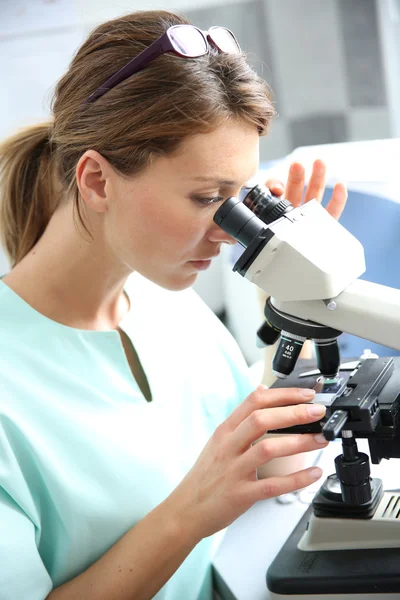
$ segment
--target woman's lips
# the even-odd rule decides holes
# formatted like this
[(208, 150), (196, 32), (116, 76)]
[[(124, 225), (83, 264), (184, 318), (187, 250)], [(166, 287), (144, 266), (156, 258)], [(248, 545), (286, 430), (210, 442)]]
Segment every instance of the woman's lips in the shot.
[(210, 259), (204, 259), (206, 260), (201, 260), (189, 261), (191, 265), (193, 265), (196, 269), (201, 270), (205, 270), (209, 268), (211, 264), (212, 260)]

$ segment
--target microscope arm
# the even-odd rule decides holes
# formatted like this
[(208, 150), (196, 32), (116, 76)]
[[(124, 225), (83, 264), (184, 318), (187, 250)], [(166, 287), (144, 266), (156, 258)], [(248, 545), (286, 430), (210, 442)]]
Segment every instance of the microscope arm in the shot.
[(281, 312), (306, 320), (311, 321), (334, 328), (347, 333), (361, 337), (400, 351), (400, 290), (357, 279), (335, 298), (331, 302), (320, 300), (280, 301), (272, 297), (271, 301), (274, 307)]

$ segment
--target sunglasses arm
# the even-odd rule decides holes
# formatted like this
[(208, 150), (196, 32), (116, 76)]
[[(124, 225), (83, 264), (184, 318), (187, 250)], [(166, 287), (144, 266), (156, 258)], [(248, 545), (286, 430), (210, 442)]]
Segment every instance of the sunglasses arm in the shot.
[(124, 66), (105, 82), (94, 92), (89, 96), (85, 103), (86, 104), (92, 103), (107, 92), (132, 75), (146, 67), (148, 63), (165, 52), (172, 50), (172, 46), (167, 36), (163, 36), (155, 41), (137, 56)]

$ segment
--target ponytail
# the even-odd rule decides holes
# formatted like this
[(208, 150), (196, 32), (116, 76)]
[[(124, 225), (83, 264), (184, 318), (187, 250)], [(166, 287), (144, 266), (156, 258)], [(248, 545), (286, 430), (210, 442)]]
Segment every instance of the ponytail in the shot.
[(50, 138), (52, 127), (51, 121), (31, 126), (20, 131), (3, 141), (0, 145), (0, 233), (1, 241), (13, 267), (32, 249), (43, 233), (59, 201), (56, 166), (51, 154), (51, 142)]

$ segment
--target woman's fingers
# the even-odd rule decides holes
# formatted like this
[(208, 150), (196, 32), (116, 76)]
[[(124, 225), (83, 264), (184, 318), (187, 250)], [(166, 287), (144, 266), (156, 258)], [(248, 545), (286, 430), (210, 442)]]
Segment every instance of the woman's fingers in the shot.
[(322, 474), (322, 470), (318, 467), (313, 467), (288, 475), (281, 477), (273, 477), (260, 480), (255, 482), (253, 481), (248, 483), (247, 491), (252, 497), (253, 502), (289, 493), (306, 487), (310, 485), (320, 478)]
[(337, 183), (334, 187), (331, 199), (327, 205), (326, 209), (331, 215), (333, 217), (338, 220), (340, 217), (345, 207), (348, 195), (346, 187), (343, 183)]
[(292, 163), (289, 170), (287, 182), (285, 192), (285, 197), (292, 205), (296, 207), (301, 205), (304, 191), (305, 181), (305, 170), (303, 166), (299, 163)]
[(268, 179), (265, 183), (266, 186), (271, 192), (273, 194), (276, 196), (281, 196), (284, 192), (284, 186), (282, 182), (280, 180), (276, 179)]
[(322, 418), (325, 414), (326, 410), (324, 406), (320, 404), (309, 403), (298, 405), (256, 410), (245, 419), (236, 429), (231, 435), (230, 442), (234, 451), (241, 453), (268, 431), (281, 429), (295, 426), (295, 425), (312, 423)]
[(320, 433), (316, 436), (311, 434), (289, 434), (285, 436), (277, 438), (265, 438), (253, 445), (244, 453), (240, 459), (240, 467), (246, 476), (256, 470), (257, 468), (275, 458), (290, 456), (301, 453), (324, 448), (329, 444)]
[[(326, 184), (326, 167), (322, 160), (318, 159), (313, 164), (312, 173), (306, 190), (304, 195), (305, 180), (305, 168), (299, 163), (293, 163), (290, 167), (284, 197), (291, 202), (293, 206), (298, 207), (303, 203), (303, 194), (305, 203), (315, 198), (321, 203), (325, 192)], [(347, 198), (347, 190), (343, 183), (337, 183), (334, 188), (331, 199), (326, 207), (328, 211), (335, 219), (339, 219), (345, 206)], [(270, 179), (266, 181), (266, 185), (272, 193), (278, 196), (282, 195), (282, 183), (276, 179)]]
[(320, 203), (325, 192), (326, 178), (326, 166), (322, 161), (318, 159), (313, 163), (313, 167), (311, 176), (306, 190), (304, 202), (307, 202), (313, 199), (317, 199)]
[[(296, 207), (302, 204), (305, 182), (305, 168), (299, 163), (293, 163), (290, 168), (288, 178), (285, 194), (285, 198), (289, 200)], [(304, 202), (307, 202), (313, 199), (317, 199), (320, 203), (322, 199), (325, 191), (326, 179), (326, 167), (322, 160), (318, 159), (313, 164), (311, 176), (305, 193)]]
[(309, 389), (293, 388), (273, 388), (269, 389), (262, 385), (259, 385), (242, 403), (238, 405), (228, 418), (220, 427), (233, 431), (251, 414), (255, 411), (261, 409), (286, 406), (303, 403), (310, 401), (314, 398), (315, 392)]

